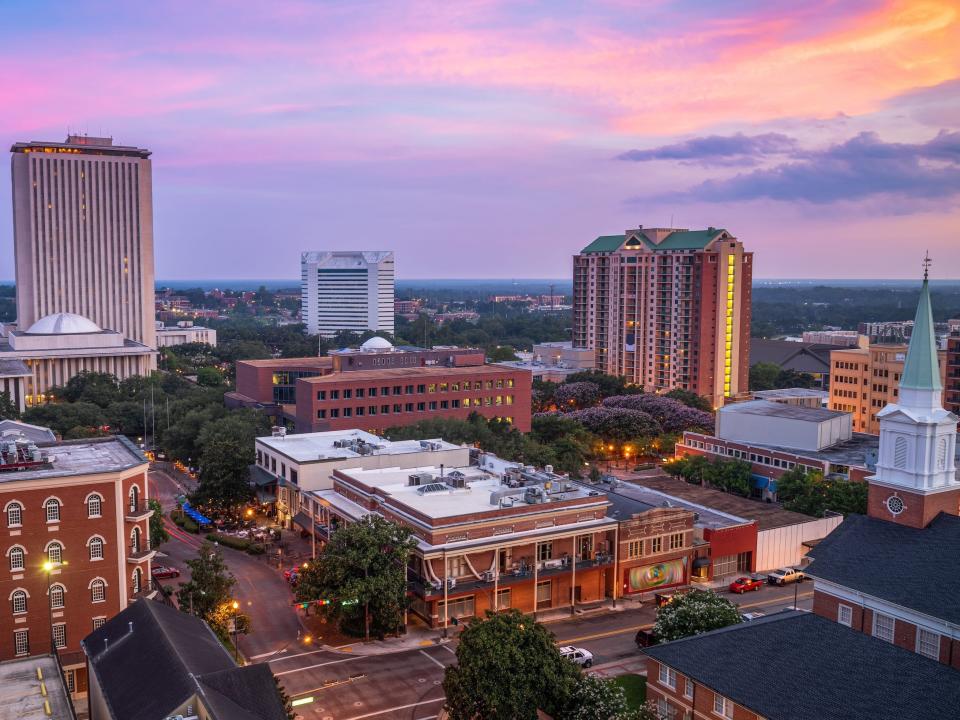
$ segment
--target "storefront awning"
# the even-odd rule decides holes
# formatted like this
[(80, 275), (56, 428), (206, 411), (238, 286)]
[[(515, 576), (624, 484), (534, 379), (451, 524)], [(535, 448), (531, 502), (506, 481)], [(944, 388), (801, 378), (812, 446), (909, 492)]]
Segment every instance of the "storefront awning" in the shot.
[(258, 489), (256, 493), (257, 500), (262, 504), (270, 504), (276, 502), (276, 498), (275, 494), (271, 492), (266, 490)]
[(272, 485), (277, 484), (277, 478), (272, 475), (258, 466), (254, 464), (249, 466), (250, 478), (251, 484), (257, 487), (266, 487)]
[(292, 518), (292, 522), (297, 525), (305, 531), (309, 531), (311, 527), (311, 521), (310, 517), (307, 513), (303, 512), (299, 512)]
[(707, 567), (709, 567), (711, 564), (710, 558), (704, 557), (700, 557), (693, 560), (693, 568), (696, 569)]

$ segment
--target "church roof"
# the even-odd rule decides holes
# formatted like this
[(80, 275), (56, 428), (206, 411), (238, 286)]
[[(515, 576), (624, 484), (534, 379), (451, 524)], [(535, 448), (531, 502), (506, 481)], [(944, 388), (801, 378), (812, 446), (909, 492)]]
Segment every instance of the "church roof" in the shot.
[(938, 362), (938, 357), (928, 282), (925, 276), (923, 283), (908, 351), (900, 384), (901, 388), (925, 390), (942, 390)]

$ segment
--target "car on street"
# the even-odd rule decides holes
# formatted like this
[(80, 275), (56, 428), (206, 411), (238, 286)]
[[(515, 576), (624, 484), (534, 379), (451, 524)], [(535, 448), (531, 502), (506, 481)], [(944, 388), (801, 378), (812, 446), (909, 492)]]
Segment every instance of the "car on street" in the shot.
[(637, 632), (635, 638), (635, 642), (638, 648), (642, 650), (642, 649), (653, 646), (659, 643), (659, 640), (652, 629), (642, 629)]
[(591, 667), (593, 663), (593, 654), (584, 649), (571, 646), (564, 646), (559, 648), (560, 654), (564, 657), (585, 668)]
[(151, 574), (155, 579), (165, 579), (176, 578), (180, 576), (180, 572), (175, 568), (161, 565), (157, 565), (152, 568)]
[(748, 591), (759, 591), (764, 584), (763, 580), (756, 578), (743, 576), (735, 579), (729, 586), (729, 591), (732, 593), (742, 594)]
[(782, 586), (794, 582), (799, 583), (803, 582), (805, 575), (801, 570), (789, 567), (776, 570), (768, 574), (767, 578), (768, 584)]

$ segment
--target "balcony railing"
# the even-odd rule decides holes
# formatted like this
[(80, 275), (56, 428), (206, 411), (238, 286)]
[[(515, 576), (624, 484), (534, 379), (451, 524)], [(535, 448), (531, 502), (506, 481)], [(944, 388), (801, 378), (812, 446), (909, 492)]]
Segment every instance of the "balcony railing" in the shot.
[(148, 549), (141, 545), (138, 549), (131, 546), (127, 546), (127, 562), (133, 564), (142, 564), (152, 559), (157, 551), (152, 549)]
[(131, 503), (127, 502), (125, 509), (125, 519), (130, 522), (138, 522), (147, 519), (153, 515), (153, 509), (145, 502)]

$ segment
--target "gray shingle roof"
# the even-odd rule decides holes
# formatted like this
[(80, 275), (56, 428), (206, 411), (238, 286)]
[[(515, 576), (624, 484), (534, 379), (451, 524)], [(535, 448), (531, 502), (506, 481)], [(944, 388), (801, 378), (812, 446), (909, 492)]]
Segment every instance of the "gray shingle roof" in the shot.
[(960, 707), (960, 671), (810, 613), (788, 611), (713, 632), (649, 648), (647, 654), (739, 704), (771, 720), (906, 720), (910, 718), (955, 718)]
[(810, 553), (814, 559), (805, 572), (813, 577), (835, 583), (927, 615), (960, 625), (960, 517), (941, 513), (924, 529), (911, 528), (880, 519), (851, 514)]

